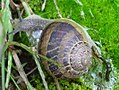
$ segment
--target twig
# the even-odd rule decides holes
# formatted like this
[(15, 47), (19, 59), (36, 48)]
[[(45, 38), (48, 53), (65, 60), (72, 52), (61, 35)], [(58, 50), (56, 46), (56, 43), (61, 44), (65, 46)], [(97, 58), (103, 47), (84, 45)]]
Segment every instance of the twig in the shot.
[(54, 0), (54, 3), (56, 7), (56, 9), (60, 18), (62, 18), (62, 16), (58, 7), (56, 0)]
[(26, 85), (27, 85), (29, 90), (33, 90), (33, 88), (29, 82), (25, 73), (22, 66), (20, 61), (15, 51), (12, 51), (13, 58), (18, 69), (18, 71), (20, 75), (24, 81)]
[(26, 74), (28, 76), (29, 75), (37, 69), (37, 67), (33, 68), (32, 70)]
[[(29, 75), (37, 69), (37, 67), (34, 68), (29, 72), (26, 74), (28, 76)], [(16, 79), (20, 78), (20, 76), (15, 76), (17, 77), (13, 77)]]

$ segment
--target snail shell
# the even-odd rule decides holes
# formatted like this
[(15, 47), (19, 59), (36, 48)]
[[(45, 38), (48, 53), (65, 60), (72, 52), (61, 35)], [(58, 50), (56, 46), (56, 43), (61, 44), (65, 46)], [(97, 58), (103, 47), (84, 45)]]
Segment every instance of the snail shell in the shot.
[(66, 79), (75, 78), (84, 74), (87, 73), (91, 65), (92, 55), (92, 51), (91, 46), (89, 43), (89, 42), (84, 33), (81, 29), (82, 29), (79, 25), (72, 21), (67, 19), (59, 19), (61, 20), (56, 20), (51, 23), (50, 24), (46, 26), (42, 35), (41, 40), (39, 44), (39, 53), (46, 56), (47, 57), (53, 60), (62, 65), (64, 66), (60, 67), (50, 62), (48, 62), (44, 60), (42, 60), (46, 68), (50, 73), (58, 78), (63, 78), (61, 79), (68, 78)]

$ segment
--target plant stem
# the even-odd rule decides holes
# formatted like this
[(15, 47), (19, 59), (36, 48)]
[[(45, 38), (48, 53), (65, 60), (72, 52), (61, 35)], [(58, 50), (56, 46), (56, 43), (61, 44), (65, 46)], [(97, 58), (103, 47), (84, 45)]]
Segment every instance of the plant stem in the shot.
[(5, 63), (4, 54), (2, 57), (2, 90), (5, 90)]
[(33, 55), (35, 62), (38, 68), (38, 70), (41, 76), (45, 89), (46, 90), (48, 90), (48, 86), (46, 80), (45, 81), (45, 76), (41, 68), (41, 66), (36, 56), (34, 55)]
[(8, 65), (7, 70), (6, 81), (6, 85), (5, 83), (6, 90), (8, 88), (10, 77), (11, 70), (12, 62), (12, 56), (11, 52), (8, 52)]

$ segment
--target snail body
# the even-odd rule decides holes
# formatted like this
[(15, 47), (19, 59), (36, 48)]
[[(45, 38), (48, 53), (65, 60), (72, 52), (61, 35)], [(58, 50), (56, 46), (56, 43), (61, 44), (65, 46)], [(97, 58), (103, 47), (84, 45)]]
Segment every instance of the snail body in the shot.
[(13, 31), (13, 34), (15, 34), (20, 31), (27, 31), (25, 32), (31, 31), (35, 31), (36, 29), (43, 30), (46, 26), (48, 24), (51, 22), (52, 22), (52, 20), (46, 19), (43, 18), (37, 15), (31, 15), (29, 16), (24, 19), (21, 20), (23, 21), (17, 21), (17, 23), (15, 22), (17, 25), (16, 24), (14, 28), (16, 29)]
[[(50, 20), (42, 18), (36, 15), (32, 15), (22, 20), (15, 28), (15, 33), (19, 31), (25, 31), (30, 35), (32, 32), (32, 36), (36, 38), (34, 39), (39, 39), (37, 42), (37, 44), (35, 43), (39, 53), (53, 60), (62, 65), (64, 66), (60, 67), (50, 62), (45, 61), (47, 60), (42, 60), (43, 63), (48, 72), (50, 72), (51, 75), (56, 77), (65, 79), (65, 78), (69, 79), (71, 78), (75, 78), (87, 73), (91, 66), (94, 50), (93, 52), (92, 47), (95, 47), (96, 54), (97, 56), (100, 55), (100, 51), (99, 49), (92, 40), (88, 34), (84, 29), (84, 28), (72, 20), (66, 19), (58, 19)], [(30, 37), (31, 43), (33, 43), (32, 41)], [(37, 35), (38, 33), (38, 37)], [(40, 32), (41, 31), (43, 32)]]

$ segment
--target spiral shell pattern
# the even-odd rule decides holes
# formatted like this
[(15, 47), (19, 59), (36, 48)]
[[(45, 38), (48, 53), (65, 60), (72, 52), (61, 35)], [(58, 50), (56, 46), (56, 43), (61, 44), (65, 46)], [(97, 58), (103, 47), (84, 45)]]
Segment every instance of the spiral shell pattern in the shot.
[(44, 60), (42, 60), (46, 68), (50, 73), (58, 78), (65, 78), (69, 79), (71, 78), (75, 78), (87, 73), (91, 65), (92, 56), (92, 52), (91, 48), (88, 43), (88, 42), (85, 41), (83, 36), (81, 32), (79, 32), (79, 28), (80, 29), (78, 25), (70, 21), (61, 19), (63, 20), (57, 20), (49, 24), (45, 29), (42, 35), (41, 42), (39, 44), (39, 53), (46, 56), (47, 57), (57, 62), (62, 65), (64, 66), (60, 67), (50, 62), (48, 62)]

